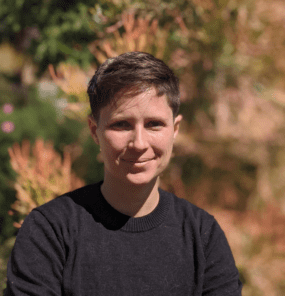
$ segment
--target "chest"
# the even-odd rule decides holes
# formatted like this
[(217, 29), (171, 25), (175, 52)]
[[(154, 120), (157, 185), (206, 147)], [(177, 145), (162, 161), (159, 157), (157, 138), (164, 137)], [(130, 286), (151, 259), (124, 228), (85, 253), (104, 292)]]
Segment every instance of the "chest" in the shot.
[[(120, 231), (108, 231), (100, 227), (75, 239), (69, 252), (65, 268), (65, 280), (77, 290), (78, 295), (192, 295), (192, 291), (199, 285), (199, 262), (193, 258), (197, 258), (196, 247), (192, 240), (185, 236), (181, 230), (165, 226), (152, 231), (137, 233), (132, 233)], [(78, 290), (80, 286), (84, 286), (84, 290)]]

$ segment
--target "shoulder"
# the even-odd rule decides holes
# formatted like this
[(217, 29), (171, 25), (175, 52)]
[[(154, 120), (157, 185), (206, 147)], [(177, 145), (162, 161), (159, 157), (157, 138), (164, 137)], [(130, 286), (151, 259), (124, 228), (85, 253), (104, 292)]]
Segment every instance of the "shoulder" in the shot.
[(20, 231), (22, 232), (26, 229), (36, 229), (37, 227), (43, 229), (49, 229), (56, 233), (60, 237), (66, 233), (70, 233), (71, 228), (73, 233), (79, 230), (80, 225), (90, 220), (92, 216), (90, 208), (92, 208), (92, 204), (96, 203), (96, 197), (100, 192), (100, 183), (88, 185), (73, 191), (64, 194), (32, 210), (30, 214), (25, 219)]
[(207, 224), (211, 225), (215, 220), (214, 216), (208, 213), (208, 212), (201, 208), (193, 204), (187, 200), (182, 198), (177, 197), (175, 194), (159, 189), (161, 196), (170, 200), (171, 200), (172, 209), (178, 217), (180, 217), (184, 219), (188, 219), (193, 220), (193, 222), (197, 223), (197, 225)]
[(45, 216), (61, 216), (65, 214), (70, 215), (74, 213), (74, 211), (80, 211), (85, 209), (95, 201), (96, 197), (100, 191), (100, 183), (96, 183), (82, 187), (73, 191), (65, 193), (48, 202), (45, 204), (38, 207), (33, 210), (39, 212)]
[(187, 200), (178, 197), (174, 194), (165, 191), (159, 188), (162, 197), (170, 199), (172, 219), (176, 221), (177, 224), (183, 225), (184, 229), (188, 229), (194, 235), (196, 239), (200, 239), (204, 247), (207, 248), (208, 244), (213, 241), (224, 235), (224, 233), (214, 216), (209, 213), (203, 209), (193, 204)]

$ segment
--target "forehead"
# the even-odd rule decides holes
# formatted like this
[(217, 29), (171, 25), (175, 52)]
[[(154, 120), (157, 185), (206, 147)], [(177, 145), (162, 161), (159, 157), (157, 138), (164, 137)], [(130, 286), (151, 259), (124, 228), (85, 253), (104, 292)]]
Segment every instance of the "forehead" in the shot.
[(133, 107), (133, 108), (149, 104), (152, 100), (156, 101), (158, 97), (157, 98), (157, 93), (156, 89), (152, 87), (153, 88), (148, 88), (142, 92), (137, 93), (133, 96), (132, 93), (127, 92), (120, 95), (116, 97), (111, 107), (114, 110), (122, 109), (127, 108), (127, 109)]
[(134, 96), (130, 96), (126, 95), (118, 96), (114, 102), (109, 104), (103, 108), (100, 113), (100, 119), (106, 120), (111, 117), (118, 116), (133, 116), (155, 116), (155, 115), (168, 117), (172, 117), (172, 110), (169, 105), (167, 100), (166, 95), (158, 96), (156, 89), (152, 87), (143, 92), (139, 94)]

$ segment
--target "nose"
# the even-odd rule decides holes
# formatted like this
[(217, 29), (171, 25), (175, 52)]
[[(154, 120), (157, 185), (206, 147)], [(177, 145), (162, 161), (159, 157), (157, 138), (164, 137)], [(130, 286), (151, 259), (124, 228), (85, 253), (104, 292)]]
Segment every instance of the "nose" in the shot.
[(136, 127), (133, 131), (131, 139), (129, 143), (129, 148), (131, 148), (137, 151), (143, 151), (147, 149), (148, 147), (148, 140), (147, 133), (143, 127)]

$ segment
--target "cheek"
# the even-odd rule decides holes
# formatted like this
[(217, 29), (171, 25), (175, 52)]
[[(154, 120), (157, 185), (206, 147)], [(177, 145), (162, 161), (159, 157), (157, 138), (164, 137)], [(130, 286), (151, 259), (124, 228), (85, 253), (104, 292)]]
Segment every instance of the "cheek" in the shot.
[(173, 134), (171, 133), (167, 133), (169, 134), (158, 135), (153, 139), (154, 143), (154, 146), (156, 150), (161, 152), (161, 154), (171, 154), (173, 146)]
[(105, 149), (108, 150), (113, 150), (113, 152), (119, 152), (126, 147), (126, 143), (127, 141), (125, 135), (121, 134), (119, 135), (115, 133), (106, 133), (103, 138), (104, 146)]

